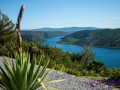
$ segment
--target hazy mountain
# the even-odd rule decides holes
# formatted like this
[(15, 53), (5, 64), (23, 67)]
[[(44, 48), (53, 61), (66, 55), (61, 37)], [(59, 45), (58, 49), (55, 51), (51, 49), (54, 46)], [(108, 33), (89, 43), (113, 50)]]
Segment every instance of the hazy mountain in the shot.
[(45, 28), (31, 29), (23, 29), (23, 31), (75, 31), (88, 30), (94, 30), (98, 28), (93, 27), (71, 27), (57, 28), (51, 28), (45, 27)]

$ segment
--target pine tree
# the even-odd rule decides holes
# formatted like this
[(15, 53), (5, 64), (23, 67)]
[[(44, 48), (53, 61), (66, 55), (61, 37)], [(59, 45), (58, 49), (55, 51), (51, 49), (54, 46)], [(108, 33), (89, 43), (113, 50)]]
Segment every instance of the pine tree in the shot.
[(3, 14), (0, 10), (0, 55), (5, 55), (11, 51), (13, 52), (15, 50), (13, 50), (15, 46), (16, 38), (15, 26), (12, 22), (7, 15)]
[(81, 52), (82, 58), (86, 67), (89, 68), (90, 66), (90, 65), (94, 59), (95, 55), (96, 54), (92, 51), (92, 47), (90, 46), (85, 46), (83, 49), (82, 54)]

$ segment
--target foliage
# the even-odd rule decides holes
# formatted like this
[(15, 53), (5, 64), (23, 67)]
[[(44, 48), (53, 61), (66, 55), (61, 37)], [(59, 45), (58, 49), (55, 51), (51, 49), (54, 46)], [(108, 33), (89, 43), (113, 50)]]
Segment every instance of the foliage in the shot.
[[(10, 67), (5, 58), (3, 62), (4, 64), (5, 70), (0, 66), (1, 71), (0, 74), (0, 83), (3, 89), (12, 90), (36, 90), (40, 85), (48, 73), (50, 71), (46, 72), (45, 73), (48, 63), (49, 63), (49, 59), (46, 63), (45, 62), (43, 67), (41, 67), (41, 65), (43, 58), (43, 56), (41, 56), (40, 60), (39, 58), (39, 63), (37, 67), (36, 66), (36, 57), (33, 58), (32, 63), (30, 63), (30, 55), (27, 53), (23, 53), (20, 55), (16, 54), (15, 59), (17, 60), (12, 60), (12, 67)], [(39, 77), (39, 81), (38, 83), (38, 79)]]
[(92, 50), (91, 46), (85, 46), (82, 51), (81, 53), (82, 57), (82, 60), (84, 60), (84, 63), (87, 68), (89, 68), (90, 67), (92, 62), (94, 59), (95, 54)]
[(65, 72), (72, 75), (81, 76), (82, 76), (82, 73), (78, 71), (74, 70), (76, 69), (70, 69), (68, 68), (64, 71), (67, 71)]
[[(79, 39), (70, 37), (66, 37), (65, 40), (63, 37), (64, 40), (57, 42), (59, 43), (63, 43), (72, 44), (78, 41), (79, 41)], [(66, 43), (66, 41), (67, 41), (67, 42)]]
[(120, 82), (120, 68), (118, 69), (114, 69), (113, 72), (112, 77), (111, 75), (110, 79), (115, 80), (119, 80)]
[(115, 48), (120, 48), (120, 43), (119, 45), (120, 41), (120, 28), (116, 28), (118, 29), (103, 29), (89, 30), (85, 30), (76, 32), (72, 34), (68, 35), (63, 38), (62, 39), (60, 42), (61, 43), (69, 43), (79, 45), (84, 45), (82, 46), (87, 45), (91, 45), (92, 43), (92, 46), (102, 47)]
[[(26, 47), (22, 47), (24, 48), (29, 48), (28, 49), (29, 52), (31, 52), (31, 55), (36, 54), (36, 55), (38, 58), (40, 54), (44, 54), (46, 57), (50, 58), (50, 62), (48, 66), (49, 68), (53, 68), (53, 64), (54, 65), (56, 66), (54, 68), (58, 70), (61, 70), (61, 67), (65, 67), (64, 72), (78, 76), (99, 76), (110, 77), (112, 74), (112, 69), (111, 69), (108, 67), (102, 62), (94, 60), (94, 55), (95, 57), (94, 51), (93, 53), (91, 47), (86, 47), (84, 48), (82, 53), (78, 54), (68, 53), (70, 52), (64, 52), (60, 49), (59, 48), (55, 48), (47, 46), (42, 46), (38, 44), (32, 43), (28, 43), (26, 41), (26, 45), (22, 45)], [(85, 65), (86, 59), (85, 60), (86, 57), (86, 53), (90, 61), (87, 61), (87, 62)], [(27, 47), (27, 43), (28, 45), (28, 47)], [(90, 53), (87, 53), (88, 52)]]
[(41, 42), (45, 41), (46, 38), (52, 38), (57, 36), (61, 36), (68, 35), (69, 32), (61, 31), (38, 31), (40, 30), (36, 31), (32, 30), (34, 31), (21, 31), (21, 35), (23, 39), (24, 40), (28, 42), (34, 42), (39, 44)]
[[(17, 39), (16, 40), (15, 26), (9, 18), (1, 12), (0, 13), (0, 55), (8, 55), (12, 52), (13, 54), (13, 50), (16, 49), (16, 44), (15, 43)], [(8, 53), (5, 53), (6, 52)]]

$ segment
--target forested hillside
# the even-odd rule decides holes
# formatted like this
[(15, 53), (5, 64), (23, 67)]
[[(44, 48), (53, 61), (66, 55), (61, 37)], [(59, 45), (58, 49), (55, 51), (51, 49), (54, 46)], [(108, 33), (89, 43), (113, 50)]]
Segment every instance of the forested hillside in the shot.
[(69, 34), (72, 32), (58, 31), (21, 31), (21, 33), (23, 40), (30, 42), (34, 42), (39, 43), (45, 41), (46, 38), (52, 38), (58, 36), (64, 36)]
[(69, 35), (63, 38), (62, 39), (59, 43), (67, 43), (79, 45), (90, 45), (100, 47), (116, 48), (120, 48), (120, 30), (119, 28), (117, 29), (103, 29), (93, 30), (89, 30), (79, 31)]

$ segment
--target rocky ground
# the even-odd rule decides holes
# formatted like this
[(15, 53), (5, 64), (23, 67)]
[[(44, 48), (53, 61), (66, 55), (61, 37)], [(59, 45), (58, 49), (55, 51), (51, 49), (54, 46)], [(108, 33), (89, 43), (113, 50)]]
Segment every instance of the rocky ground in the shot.
[[(77, 76), (67, 74), (59, 71), (53, 70), (47, 77), (44, 82), (48, 87), (49, 85), (49, 88), (55, 88), (61, 90), (108, 90), (107, 87), (108, 86), (104, 87), (95, 87), (89, 84), (90, 79), (77, 77)], [(56, 80), (59, 79), (61, 80), (64, 79), (64, 81), (54, 83), (50, 84), (46, 83), (50, 80), (52, 79)], [(4, 59), (1, 57), (0, 58), (0, 66), (2, 66), (4, 68), (2, 60)], [(8, 62), (11, 66), (11, 60), (7, 58), (8, 60)], [(110, 90), (120, 90), (120, 89), (111, 88)], [(40, 87), (36, 90), (44, 90), (42, 89), (44, 88)]]

